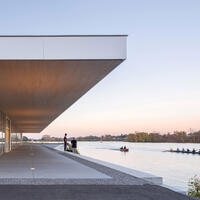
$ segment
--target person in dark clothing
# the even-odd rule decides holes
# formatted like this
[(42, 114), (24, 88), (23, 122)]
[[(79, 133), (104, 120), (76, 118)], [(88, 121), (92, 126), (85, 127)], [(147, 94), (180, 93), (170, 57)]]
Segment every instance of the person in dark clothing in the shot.
[(72, 141), (71, 139), (72, 151), (75, 153), (77, 150), (77, 140), (73, 137)]
[(65, 133), (64, 140), (64, 151), (68, 150), (67, 149), (67, 133)]

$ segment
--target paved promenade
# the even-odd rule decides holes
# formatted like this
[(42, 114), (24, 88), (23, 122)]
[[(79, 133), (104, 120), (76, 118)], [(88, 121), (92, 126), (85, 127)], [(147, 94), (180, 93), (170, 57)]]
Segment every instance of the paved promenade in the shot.
[(41, 145), (23, 145), (11, 152), (0, 156), (0, 199), (13, 200), (37, 200), (35, 199), (58, 200), (70, 199), (77, 200), (113, 200), (125, 199), (138, 200), (184, 200), (189, 199), (188, 197), (159, 186), (153, 185), (146, 181), (95, 163), (90, 162), (80, 158), (75, 157), (64, 152), (60, 152), (53, 150)]
[(38, 145), (23, 145), (14, 150), (7, 154), (3, 154), (0, 158), (0, 184), (10, 183), (13, 184), (16, 182), (17, 184), (26, 183), (26, 184), (33, 183), (40, 184), (39, 181), (46, 180), (47, 184), (50, 181), (46, 179), (51, 179), (63, 183), (62, 179), (107, 179), (112, 178), (91, 168), (87, 166), (81, 164), (69, 158), (63, 156), (42, 146)]

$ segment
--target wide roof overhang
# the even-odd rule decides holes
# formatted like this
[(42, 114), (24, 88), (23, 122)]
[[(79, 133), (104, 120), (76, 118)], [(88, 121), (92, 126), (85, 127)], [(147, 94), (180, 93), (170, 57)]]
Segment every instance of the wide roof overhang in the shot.
[(0, 110), (4, 112), (12, 121), (12, 125), (16, 132), (31, 133), (39, 133), (63, 112), (118, 65), (126, 59), (126, 35), (121, 35), (105, 36), (0, 36)]

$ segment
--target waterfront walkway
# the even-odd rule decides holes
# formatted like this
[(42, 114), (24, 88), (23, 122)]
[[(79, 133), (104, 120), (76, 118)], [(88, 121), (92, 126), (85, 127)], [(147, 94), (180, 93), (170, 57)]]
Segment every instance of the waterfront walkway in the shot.
[(0, 195), (1, 199), (11, 200), (37, 200), (35, 199), (58, 200), (70, 199), (77, 200), (103, 200), (122, 200), (120, 199), (133, 200), (169, 200), (184, 200), (189, 199), (188, 197), (159, 186), (153, 185), (146, 181), (107, 167), (95, 163), (76, 157), (71, 154), (54, 150), (41, 145), (22, 145), (13, 151), (0, 157)]

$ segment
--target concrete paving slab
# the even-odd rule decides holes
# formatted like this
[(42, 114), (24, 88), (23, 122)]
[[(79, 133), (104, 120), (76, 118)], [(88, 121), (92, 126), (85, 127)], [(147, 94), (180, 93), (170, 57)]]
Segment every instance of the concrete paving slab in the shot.
[(11, 152), (6, 154), (2, 155), (0, 159), (0, 179), (32, 179), (30, 178), (39, 179), (96, 179), (107, 179), (112, 178), (107, 175), (73, 160), (69, 158), (64, 157), (46, 148), (39, 145), (24, 145)]

